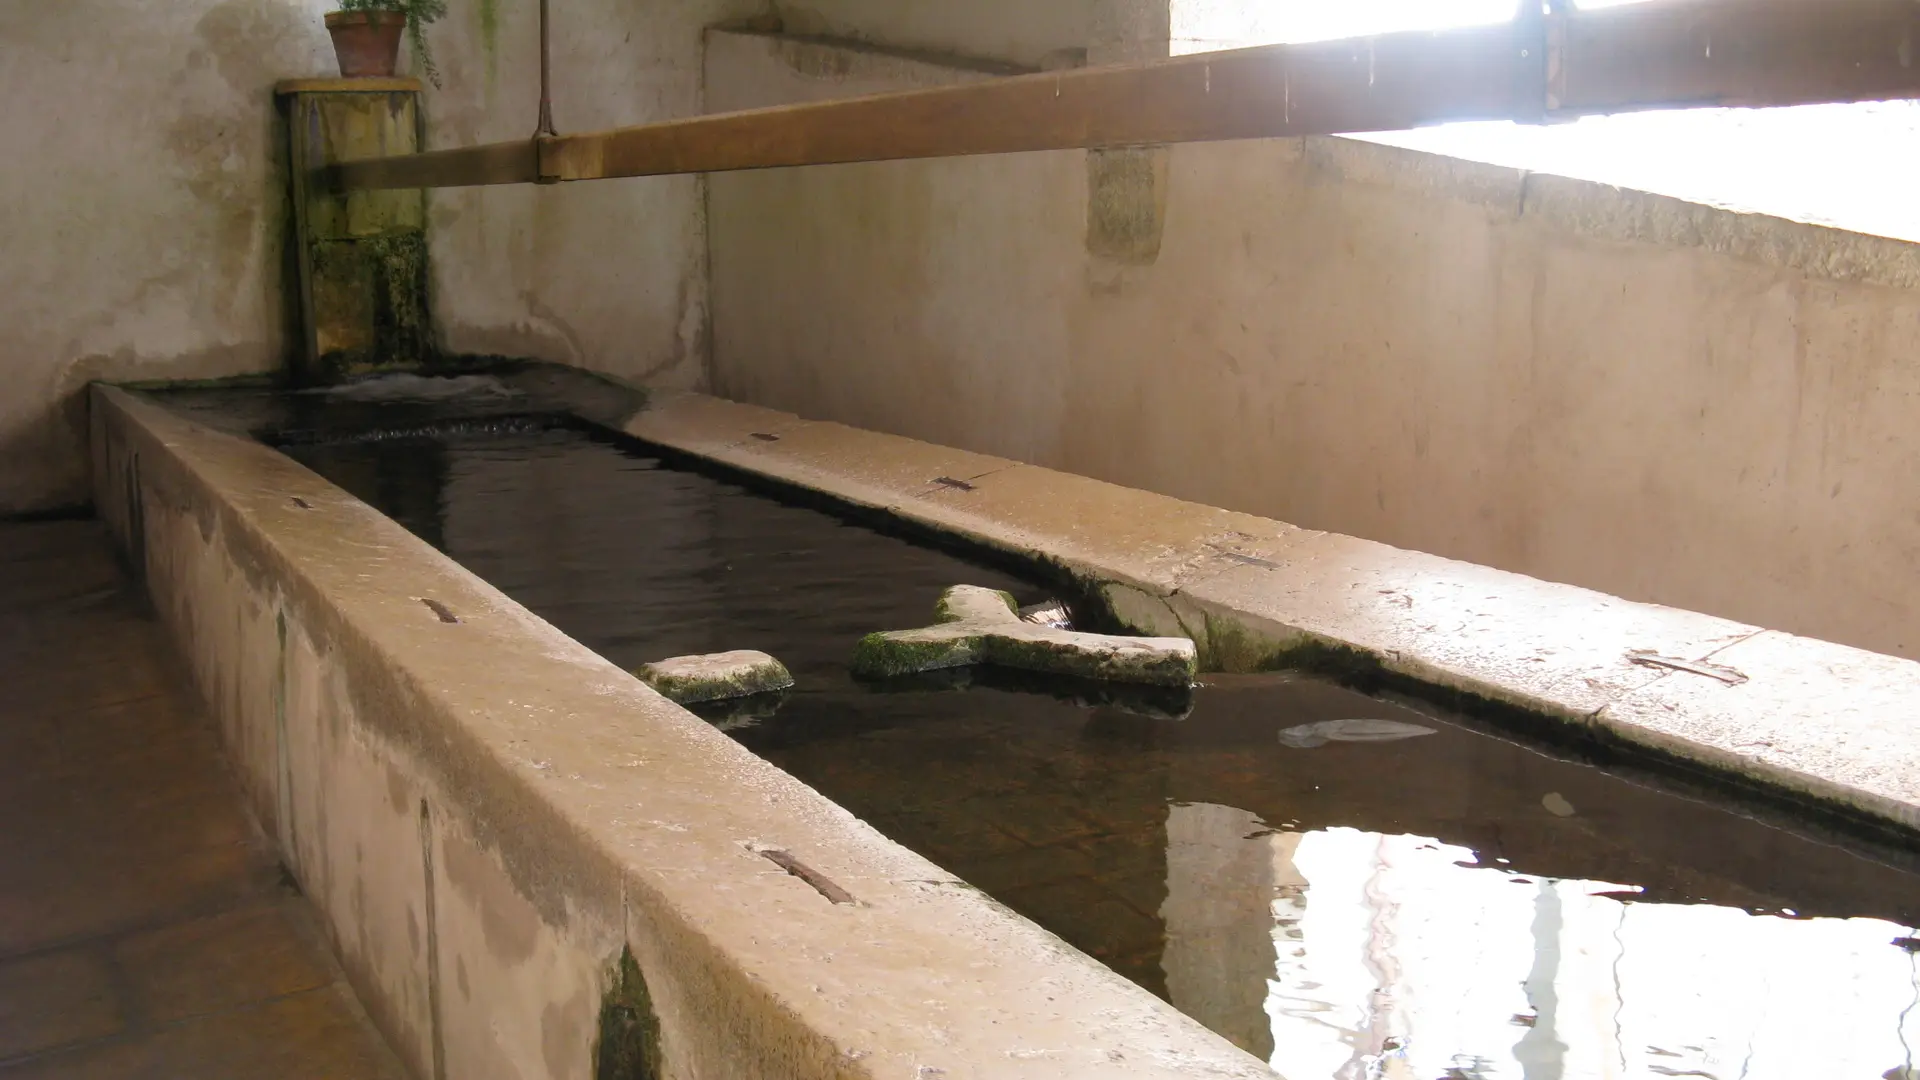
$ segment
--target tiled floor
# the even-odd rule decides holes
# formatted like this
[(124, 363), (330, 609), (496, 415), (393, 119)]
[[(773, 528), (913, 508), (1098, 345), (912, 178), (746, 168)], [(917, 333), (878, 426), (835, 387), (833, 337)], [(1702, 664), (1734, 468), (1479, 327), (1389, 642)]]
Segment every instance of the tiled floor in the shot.
[(284, 881), (267, 843), (249, 821), (219, 753), (217, 737), (137, 591), (117, 572), (103, 530), (95, 521), (0, 525), (0, 1080), (28, 1078), (302, 1078), (403, 1080), (405, 1074), (355, 1002), (325, 950), (309, 907)]

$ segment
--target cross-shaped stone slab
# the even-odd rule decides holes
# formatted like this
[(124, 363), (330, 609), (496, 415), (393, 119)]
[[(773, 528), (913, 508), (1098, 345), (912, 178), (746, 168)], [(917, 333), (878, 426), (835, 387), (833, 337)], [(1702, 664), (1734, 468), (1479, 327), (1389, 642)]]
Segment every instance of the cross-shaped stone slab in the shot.
[(985, 664), (1110, 681), (1172, 686), (1190, 686), (1196, 675), (1196, 649), (1186, 638), (1139, 638), (1068, 631), (1023, 621), (1010, 594), (963, 584), (946, 590), (936, 608), (936, 624), (926, 628), (870, 634), (859, 643), (851, 666), (855, 675), (878, 678), (977, 664)]

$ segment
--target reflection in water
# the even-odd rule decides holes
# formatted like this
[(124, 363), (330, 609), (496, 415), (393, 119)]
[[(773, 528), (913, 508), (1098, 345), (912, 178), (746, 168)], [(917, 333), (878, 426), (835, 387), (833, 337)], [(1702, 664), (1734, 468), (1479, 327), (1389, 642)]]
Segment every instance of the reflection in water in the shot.
[(845, 663), (860, 637), (877, 627), (917, 625), (945, 587), (961, 581), (1009, 590), (1028, 603), (1053, 595), (1037, 584), (691, 474), (566, 430), (299, 446), (298, 457), (378, 504), (530, 608), (621, 666), (686, 653), (753, 647), (782, 658), (799, 682), (788, 694), (705, 713), (733, 737), (870, 823), (1260, 1056), (1291, 1080), (1370, 1078), (1752, 1077), (1920, 1080), (1909, 1068), (1916, 1016), (1913, 956), (1890, 943), (1920, 916), (1920, 881), (1897, 865), (1477, 732), (1452, 721), (1303, 676), (1208, 677), (1197, 693), (1167, 702), (1065, 684), (1035, 686), (989, 673), (874, 685), (854, 682)]
[(1176, 804), (1168, 820), (1165, 972), (1172, 1002), (1293, 1078), (1425, 1080), (1697, 1077), (1747, 1080), (1911, 1076), (1910, 1049), (1920, 1038), (1920, 987), (1914, 954), (1894, 944), (1912, 931), (1878, 919), (1786, 918), (1715, 905), (1637, 902), (1622, 884), (1529, 877), (1478, 862), (1472, 851), (1429, 838), (1332, 828), (1301, 832), (1272, 831), (1247, 811), (1212, 804)]
[(1274, 1053), (1273, 1026), (1266, 1015), (1263, 990), (1274, 969), (1276, 941), (1269, 931), (1269, 899), (1276, 884), (1272, 838), (1254, 815), (1235, 808), (1205, 804), (1172, 806), (1167, 823), (1167, 897), (1160, 910), (1167, 929), (1161, 961), (1171, 1002), (1242, 1048), (1266, 1059)]

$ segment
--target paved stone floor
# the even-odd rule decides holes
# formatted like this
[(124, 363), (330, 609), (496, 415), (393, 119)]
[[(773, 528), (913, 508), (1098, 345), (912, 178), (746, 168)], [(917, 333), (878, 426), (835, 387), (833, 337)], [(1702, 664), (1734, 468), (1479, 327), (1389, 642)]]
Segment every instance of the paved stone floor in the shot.
[(365, 1017), (326, 951), (307, 903), (284, 881), (273, 854), (245, 812), (219, 751), (217, 736), (140, 595), (117, 570), (102, 526), (91, 521), (0, 525), (0, 1080), (35, 1078), (302, 1078), (403, 1080), (405, 1073)]

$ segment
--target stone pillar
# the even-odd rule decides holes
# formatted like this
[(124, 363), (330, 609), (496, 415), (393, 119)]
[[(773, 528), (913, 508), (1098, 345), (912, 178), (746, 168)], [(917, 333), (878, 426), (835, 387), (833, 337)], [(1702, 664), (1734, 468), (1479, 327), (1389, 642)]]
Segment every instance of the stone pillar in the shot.
[(423, 193), (415, 190), (336, 193), (325, 189), (314, 170), (346, 159), (417, 151), (421, 144), (420, 84), (411, 78), (293, 79), (275, 88), (289, 136), (299, 326), (290, 363), (293, 382), (307, 384), (333, 382), (355, 374), (419, 366), (435, 354), (427, 302), (427, 255)]

